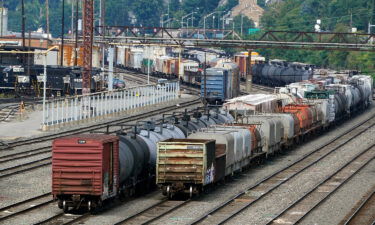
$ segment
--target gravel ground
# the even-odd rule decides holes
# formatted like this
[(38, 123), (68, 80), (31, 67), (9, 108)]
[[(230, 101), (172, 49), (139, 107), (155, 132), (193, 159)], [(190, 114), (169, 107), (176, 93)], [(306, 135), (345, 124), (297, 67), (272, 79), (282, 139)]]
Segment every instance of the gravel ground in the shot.
[(4, 178), (0, 180), (0, 200), (0, 207), (4, 207), (11, 204), (37, 196), (43, 194), (47, 193), (51, 191), (51, 166), (46, 166), (30, 171), (12, 176)]
[(5, 156), (18, 153), (24, 152), (29, 150), (33, 150), (39, 148), (46, 147), (51, 145), (52, 141), (45, 141), (47, 142), (38, 143), (22, 146), (18, 146), (12, 149), (2, 150), (0, 150), (0, 156)]
[(302, 222), (302, 224), (311, 224), (324, 225), (337, 224), (350, 212), (352, 208), (362, 197), (366, 195), (369, 190), (374, 190), (375, 186), (375, 162), (374, 160), (368, 165), (354, 177), (346, 184), (335, 193), (325, 202), (316, 210), (306, 217)]
[[(48, 166), (24, 173), (5, 178), (0, 180), (0, 190), (3, 190), (0, 194), (0, 207), (3, 207), (19, 201), (27, 199), (50, 191), (50, 180), (51, 168), (52, 167)], [(17, 162), (11, 162), (15, 165), (17, 165), (40, 158), (45, 157), (44, 153), (43, 155), (40, 155), (23, 159), (17, 160)], [(6, 155), (15, 153), (22, 152), (22, 147), (19, 147), (15, 150), (6, 150), (0, 151), (1, 155)], [(25, 146), (24, 147), (23, 151), (34, 149), (34, 147), (46, 146), (45, 142), (44, 143), (36, 144)], [(9, 167), (9, 163), (5, 164), (1, 164), (1, 168)], [(16, 188), (8, 188), (10, 187), (18, 187)], [(158, 119), (159, 117), (152, 117)], [(191, 108), (196, 108), (194, 107), (188, 107)]]
[(2, 223), (4, 225), (12, 225), (19, 224), (19, 225), (23, 224), (27, 225), (28, 224), (34, 224), (49, 218), (61, 212), (61, 209), (59, 209), (56, 203), (50, 203), (52, 204), (48, 204), (43, 207), (33, 210), (30, 211), (26, 213), (21, 216), (18, 216), (14, 218), (11, 218), (7, 220)]
[[(148, 106), (144, 108), (139, 108), (135, 110), (131, 111), (124, 112), (120, 114), (115, 114), (112, 116), (107, 116), (106, 119), (99, 119), (88, 122), (81, 124), (68, 124), (63, 127), (58, 128), (58, 127), (55, 128), (51, 127), (49, 131), (41, 134), (36, 135), (30, 131), (39, 130), (39, 123), (37, 126), (27, 127), (22, 128), (23, 132), (19, 131), (20, 127), (14, 126), (10, 126), (8, 129), (10, 130), (6, 133), (12, 134), (15, 133), (19, 133), (18, 135), (14, 135), (11, 140), (12, 142), (18, 140), (34, 138), (40, 137), (51, 134), (55, 134), (60, 132), (81, 127), (84, 128), (90, 125), (101, 123), (109, 122), (116, 119), (123, 118), (133, 115), (146, 113), (148, 111), (154, 110), (159, 108), (163, 108), (167, 106), (171, 106), (180, 104), (186, 102), (190, 101), (197, 98), (196, 96), (188, 95), (181, 95), (181, 98), (165, 103), (160, 103), (152, 106)], [(0, 141), (8, 142), (7, 137), (0, 137)]]
[[(330, 132), (288, 153), (287, 155), (283, 155), (268, 162), (239, 176), (232, 182), (218, 188), (212, 192), (202, 197), (199, 201), (195, 201), (159, 221), (158, 224), (184, 224), (191, 219), (214, 207), (224, 200), (250, 185), (255, 183), (270, 174), (299, 158), (303, 155), (313, 150), (318, 145), (325, 142), (350, 128), (353, 124), (363, 120), (374, 114), (375, 110), (373, 109), (366, 112), (361, 116), (334, 129)], [(51, 179), (50, 178), (51, 170), (50, 166), (48, 166), (25, 173), (3, 179), (0, 182), (0, 190), (2, 190), (0, 197), (0, 207), (1, 207), (45, 193), (50, 192)], [(112, 224), (137, 212), (145, 208), (158, 201), (162, 198), (161, 194), (158, 192), (134, 200), (130, 202), (89, 219), (85, 224)], [(46, 213), (55, 213), (56, 207), (47, 207)], [(24, 222), (20, 221), (12, 224), (29, 224), (25, 218)], [(39, 214), (35, 214), (34, 219), (39, 220)]]
[(0, 168), (5, 169), (19, 165), (38, 160), (42, 158), (51, 157), (51, 153), (46, 153), (38, 155), (37, 155), (20, 159), (19, 160), (11, 161), (3, 163), (0, 163)]
[(79, 224), (99, 224), (108, 225), (116, 223), (132, 215), (137, 213), (141, 210), (149, 207), (161, 201), (165, 197), (158, 191), (144, 196), (125, 203), (98, 215), (90, 217), (87, 221), (79, 222)]
[(265, 224), (275, 215), (276, 215), (295, 201), (301, 197), (313, 187), (317, 185), (328, 176), (332, 174), (343, 165), (365, 149), (373, 144), (375, 141), (374, 137), (371, 131), (366, 132), (343, 147), (338, 151), (321, 160), (313, 166), (296, 176), (286, 183), (282, 185), (272, 193), (253, 205), (230, 221), (229, 224), (241, 224), (248, 222), (251, 224)]

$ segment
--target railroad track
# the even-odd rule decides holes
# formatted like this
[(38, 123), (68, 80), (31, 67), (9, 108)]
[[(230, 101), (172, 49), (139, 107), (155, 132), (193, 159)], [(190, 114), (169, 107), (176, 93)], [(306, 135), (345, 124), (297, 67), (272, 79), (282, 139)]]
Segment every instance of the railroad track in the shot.
[(91, 214), (90, 213), (78, 214), (67, 213), (67, 214), (64, 213), (60, 213), (44, 220), (38, 222), (33, 225), (42, 225), (55, 224), (64, 225), (73, 224), (85, 219), (91, 216)]
[(349, 217), (339, 224), (346, 225), (369, 224), (375, 224), (375, 188), (374, 186), (370, 192), (369, 192), (365, 198), (360, 204), (359, 206), (350, 212)]
[(34, 210), (38, 210), (43, 207), (45, 207), (53, 203), (53, 201), (51, 197), (51, 193), (46, 193), (20, 202), (1, 208), (0, 209), (0, 223), (4, 221), (24, 214)]
[[(126, 78), (130, 79), (140, 84), (145, 84), (148, 78), (148, 76), (142, 73), (131, 71), (130, 71), (123, 69), (118, 69), (123, 71), (122, 73), (126, 74)], [(194, 94), (200, 94), (200, 92), (199, 88), (195, 88), (190, 86), (185, 85), (181, 85), (185, 90), (189, 90), (190, 91)], [(157, 83), (159, 78), (150, 75), (150, 82)]]
[(135, 224), (149, 224), (179, 208), (185, 205), (191, 201), (191, 199), (189, 199), (185, 201), (174, 201), (166, 199), (163, 200), (137, 213), (118, 222), (114, 225)]
[[(254, 91), (254, 89), (270, 93), (274, 93), (274, 88), (266, 86), (255, 84), (253, 82), (252, 87)], [(249, 93), (245, 91), (240, 91), (241, 95), (248, 95)], [(243, 81), (241, 81), (241, 83), (240, 88), (242, 84), (243, 86), (243, 88), (244, 86), (246, 91), (246, 83)]]
[(13, 117), (15, 113), (19, 110), (19, 104), (15, 105), (12, 105), (4, 107), (0, 109), (0, 122), (2, 122), (6, 121), (12, 117)]
[(375, 126), (375, 115), (354, 127), (341, 135), (335, 138), (330, 142), (319, 147), (313, 151), (305, 155), (295, 162), (280, 170), (274, 173), (243, 191), (233, 196), (223, 203), (211, 210), (205, 213), (190, 224), (222, 224), (227, 222), (246, 209), (270, 194), (279, 187), (315, 164), (338, 150), (345, 145), (371, 128)]
[(51, 164), (51, 156), (47, 156), (49, 157), (46, 157), (22, 164), (10, 167), (3, 169), (0, 170), (0, 179), (25, 172), (29, 171), (42, 167), (47, 166)]
[[(51, 156), (47, 156), (40, 159), (3, 169), (0, 170), (0, 179), (11, 176), (26, 172), (42, 167), (51, 165)], [(0, 163), (7, 163), (28, 157), (33, 156), (44, 154), (51, 152), (51, 145), (35, 149), (3, 156), (0, 157)], [(136, 120), (140, 120), (154, 115), (160, 115), (160, 113), (171, 112), (170, 106), (162, 110), (162, 112), (156, 110), (152, 112), (152, 115), (148, 114), (138, 115), (137, 116), (121, 120), (116, 123), (112, 122), (111, 125), (119, 123), (123, 124), (131, 122)], [(108, 123), (104, 125), (91, 130), (86, 131), (86, 132), (102, 130), (101, 132), (107, 132), (110, 134), (114, 134), (119, 131), (128, 131), (129, 129), (122, 130), (120, 126), (115, 126), (109, 129), (107, 127)], [(61, 134), (47, 136), (51, 139), (68, 135), (70, 135), (73, 133), (65, 133)], [(183, 104), (180, 105), (180, 108), (186, 107), (198, 103), (193, 101), (193, 103), (189, 102), (187, 105)], [(83, 129), (80, 129), (78, 133), (84, 133)], [(157, 120), (161, 122), (161, 119)], [(37, 140), (38, 142), (42, 140)]]
[(44, 142), (52, 140), (56, 138), (70, 135), (84, 133), (88, 133), (93, 131), (102, 129), (107, 127), (107, 125), (114, 124), (130, 122), (146, 118), (152, 116), (160, 115), (160, 114), (169, 112), (195, 105), (202, 103), (199, 97), (195, 99), (187, 102), (181, 103), (177, 106), (173, 105), (174, 106), (169, 106), (162, 109), (153, 110), (147, 113), (133, 116), (126, 118), (117, 119), (110, 122), (103, 123), (86, 126), (85, 128), (80, 128), (74, 129), (67, 131), (63, 131), (56, 134), (45, 135), (41, 137), (21, 140), (13, 142), (4, 143), (10, 147), (5, 149), (13, 148), (19, 146), (27, 145)]
[(341, 167), (318, 184), (282, 211), (268, 222), (267, 225), (286, 224), (294, 224), (301, 223), (305, 217), (311, 213), (315, 210), (333, 194), (338, 191), (341, 187), (351, 179), (371, 162), (372, 162), (375, 156), (375, 144), (374, 144), (358, 154), (348, 162)]
[(46, 147), (43, 147), (25, 151), (2, 156), (0, 158), (0, 164), (3, 163), (14, 161), (28, 157), (39, 155), (51, 152), (50, 150), (50, 146)]

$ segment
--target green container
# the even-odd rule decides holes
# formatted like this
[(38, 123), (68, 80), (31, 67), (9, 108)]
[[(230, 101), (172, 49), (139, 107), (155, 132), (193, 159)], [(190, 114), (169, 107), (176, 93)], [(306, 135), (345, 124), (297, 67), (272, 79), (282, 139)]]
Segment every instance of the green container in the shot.
[(328, 99), (330, 95), (333, 95), (334, 93), (334, 91), (330, 90), (317, 90), (313, 91), (305, 92), (305, 96), (303, 96), (307, 99)]

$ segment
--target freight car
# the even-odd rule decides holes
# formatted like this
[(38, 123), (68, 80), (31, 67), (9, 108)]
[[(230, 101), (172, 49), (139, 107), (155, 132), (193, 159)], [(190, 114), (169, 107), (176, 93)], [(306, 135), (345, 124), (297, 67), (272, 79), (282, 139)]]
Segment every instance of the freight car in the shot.
[[(239, 67), (239, 73), (242, 81), (245, 81), (246, 79), (247, 70), (248, 52), (241, 52), (234, 55), (234, 61)], [(251, 55), (251, 64), (252, 66), (256, 64), (257, 63), (263, 63), (265, 62), (265, 58), (259, 55), (260, 54), (256, 52), (252, 52)]]
[[(321, 90), (313, 90), (304, 92), (306, 97), (295, 103), (278, 106), (278, 113), (265, 113), (246, 116), (243, 112), (249, 109), (237, 105), (244, 115), (233, 123), (222, 125), (216, 125), (201, 129), (190, 134), (187, 139), (170, 139), (158, 143), (156, 181), (163, 194), (171, 198), (179, 193), (184, 193), (190, 196), (201, 193), (205, 189), (229, 176), (246, 168), (254, 162), (263, 160), (277, 152), (287, 149), (305, 140), (312, 135), (321, 134), (330, 124), (335, 123), (349, 114), (344, 108), (336, 110), (341, 97), (346, 101), (353, 96), (345, 95), (340, 95), (338, 90), (327, 89)], [(369, 96), (372, 80), (369, 76), (355, 76), (350, 86), (360, 85), (362, 90), (367, 90), (354, 107), (361, 109), (365, 108), (372, 103)], [(254, 128), (258, 134), (247, 132)]]
[(223, 63), (214, 68), (210, 68), (206, 69), (206, 79), (203, 75), (201, 85), (201, 94), (202, 98), (206, 98), (209, 103), (219, 104), (223, 103), (227, 99), (237, 97), (239, 94), (240, 86), (240, 82), (238, 74), (238, 66), (233, 63)]
[[(157, 125), (151, 121), (137, 123), (129, 133), (119, 132), (117, 136), (106, 135), (84, 136), (76, 136), (58, 139), (53, 142), (52, 165), (52, 192), (54, 197), (58, 202), (59, 207), (64, 209), (86, 207), (90, 210), (113, 198), (122, 197), (135, 194), (139, 190), (146, 189), (156, 181), (165, 195), (171, 198), (178, 193), (187, 193), (191, 196), (200, 192), (209, 186), (248, 167), (254, 163), (264, 160), (278, 152), (297, 144), (311, 135), (318, 134), (331, 124), (336, 121), (336, 115), (332, 121), (331, 113), (337, 113), (327, 110), (326, 102), (332, 104), (337, 91), (331, 90), (314, 90), (304, 93), (308, 98), (300, 99), (297, 103), (277, 105), (279, 112), (265, 112), (259, 115), (243, 115), (235, 121), (231, 115), (225, 112), (213, 112), (206, 114), (194, 113), (192, 117), (185, 113), (181, 117), (173, 116)], [(358, 76), (352, 81), (354, 85), (360, 85), (362, 90), (373, 87), (368, 84), (373, 81), (365, 76)], [(371, 103), (366, 93), (358, 102), (365, 107)]]
[(298, 82), (311, 79), (313, 75), (314, 66), (306, 64), (298, 63), (290, 63), (285, 61), (279, 60), (270, 60), (272, 61), (262, 63), (262, 62), (254, 64), (252, 67), (253, 83), (260, 84), (274, 87), (277, 86), (283, 86), (289, 84), (293, 82)]
[(101, 134), (80, 135), (56, 139), (53, 143), (52, 158), (52, 192), (54, 199), (58, 201), (58, 206), (66, 212), (71, 208), (85, 208), (91, 210), (116, 197), (122, 198), (133, 195), (138, 192), (149, 189), (153, 185), (155, 185), (155, 171), (157, 147), (157, 142), (172, 138), (180, 139), (185, 137), (191, 132), (210, 125), (220, 123), (233, 122), (233, 118), (230, 114), (223, 112), (215, 112), (205, 115), (196, 112), (192, 118), (187, 114), (182, 115), (181, 122), (178, 117), (173, 117), (173, 123), (161, 123), (157, 125), (151, 121), (140, 123), (133, 127), (133, 132), (125, 133), (120, 132), (117, 136)]

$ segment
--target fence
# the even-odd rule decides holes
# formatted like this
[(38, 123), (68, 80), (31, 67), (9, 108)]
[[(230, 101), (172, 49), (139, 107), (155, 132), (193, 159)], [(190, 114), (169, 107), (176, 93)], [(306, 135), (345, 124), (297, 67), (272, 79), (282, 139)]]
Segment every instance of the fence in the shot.
[(148, 85), (107, 92), (96, 93), (85, 96), (78, 96), (69, 98), (53, 100), (46, 102), (42, 125), (43, 129), (46, 130), (50, 127), (58, 125), (58, 126), (74, 122), (74, 124), (95, 120), (103, 119), (114, 114), (125, 112), (160, 103), (170, 101), (177, 98), (180, 89), (178, 81), (172, 83), (168, 83), (164, 86)]

